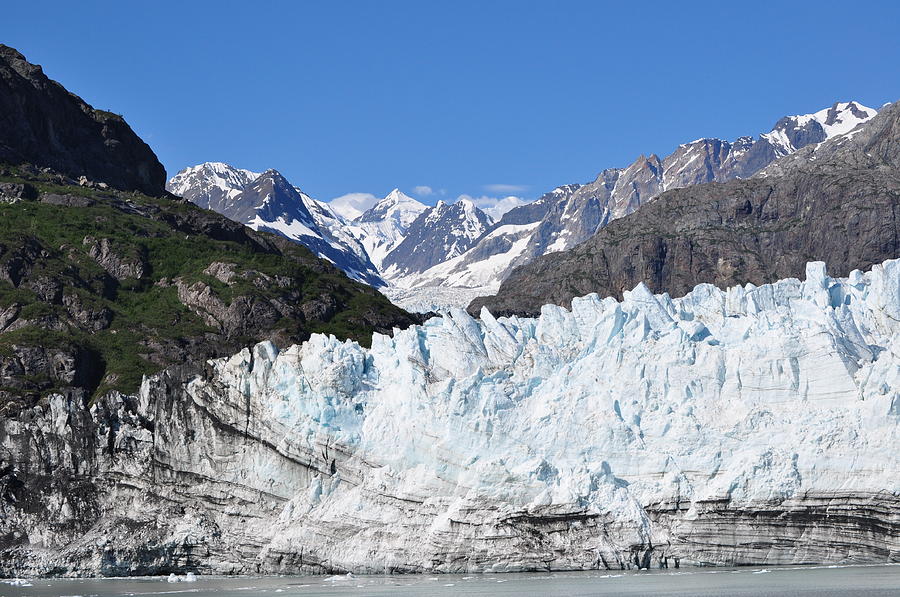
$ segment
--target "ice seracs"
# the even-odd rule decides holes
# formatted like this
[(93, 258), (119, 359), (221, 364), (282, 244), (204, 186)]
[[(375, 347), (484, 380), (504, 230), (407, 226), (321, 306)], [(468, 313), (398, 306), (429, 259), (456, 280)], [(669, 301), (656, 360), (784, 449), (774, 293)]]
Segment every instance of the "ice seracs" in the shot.
[[(205, 366), (185, 365), (145, 378), (136, 397), (109, 392), (86, 409), (78, 397), (53, 392), (29, 417), (7, 422), (3, 445), (20, 459), (36, 446), (53, 446), (42, 458), (66, 472), (41, 498), (19, 493), (20, 500), (49, 499), (56, 505), (49, 521), (18, 507), (0, 522), (27, 535), (3, 563), (6, 576), (169, 574), (318, 574), (654, 568), (660, 566), (880, 563), (900, 561), (900, 456), (896, 448), (900, 419), (900, 261), (889, 261), (841, 280), (827, 277), (823, 263), (809, 264), (804, 281), (789, 279), (768, 285), (720, 289), (704, 284), (676, 300), (639, 285), (620, 302), (591, 295), (574, 300), (570, 309), (546, 305), (538, 318), (496, 318), (484, 310), (478, 320), (457, 309), (409, 329), (372, 337), (371, 349), (316, 333), (304, 344), (279, 350), (267, 341)], [(74, 477), (86, 491), (71, 491)]]
[(679, 300), (653, 294), (641, 284), (620, 302), (591, 295), (573, 301), (571, 310), (547, 305), (538, 319), (471, 317), (459, 309), (388, 337), (375, 335), (370, 349), (318, 335), (281, 353), (268, 343), (212, 363), (214, 379), (193, 381), (186, 391), (197, 405), (244, 405), (253, 415), (249, 435), (263, 434), (280, 453), (311, 463), (308, 477), (281, 477), (278, 468), (256, 470), (251, 480), (288, 499), (266, 536), (264, 554), (299, 553), (350, 571), (471, 571), (646, 566), (674, 563), (761, 564), (888, 561), (900, 554), (897, 536), (885, 530), (898, 523), (900, 460), (895, 444), (900, 420), (900, 357), (891, 347), (900, 329), (900, 261), (890, 261), (844, 279), (829, 278), (822, 263), (809, 264), (805, 282), (789, 278), (770, 285), (720, 289), (704, 284)]

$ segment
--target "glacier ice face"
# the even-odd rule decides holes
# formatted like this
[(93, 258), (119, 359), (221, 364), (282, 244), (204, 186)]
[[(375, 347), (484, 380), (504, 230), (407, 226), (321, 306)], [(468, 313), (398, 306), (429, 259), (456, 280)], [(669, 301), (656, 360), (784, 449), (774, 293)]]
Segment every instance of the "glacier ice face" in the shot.
[(51, 467), (90, 477), (98, 492), (54, 492), (48, 522), (32, 513), (8, 510), (0, 529), (9, 536), (23, 529), (31, 545), (4, 552), (0, 562), (4, 571), (38, 573), (280, 572), (498, 571), (701, 564), (775, 564), (809, 562), (879, 562), (900, 560), (900, 466), (896, 441), (900, 416), (900, 261), (889, 261), (843, 279), (829, 278), (822, 263), (809, 263), (805, 279), (722, 290), (703, 284), (681, 299), (653, 294), (642, 284), (618, 301), (593, 295), (574, 300), (571, 310), (546, 305), (537, 319), (495, 318), (485, 311), (475, 320), (460, 309), (389, 336), (375, 335), (371, 349), (320, 335), (283, 351), (265, 342), (186, 377), (169, 373), (146, 379), (138, 397), (106, 398), (85, 414), (60, 395), (51, 399), (47, 414), (6, 425), (0, 438), (8, 454), (31, 454), (32, 445), (53, 446), (32, 473)]
[[(899, 494), (900, 476), (897, 445), (900, 363), (894, 343), (900, 328), (900, 261), (890, 261), (842, 280), (828, 278), (823, 263), (809, 263), (806, 279), (720, 290), (704, 284), (680, 300), (653, 294), (641, 284), (620, 302), (591, 295), (574, 301), (571, 310), (546, 305), (538, 319), (494, 318), (485, 310), (477, 321), (460, 309), (390, 336), (375, 336), (370, 350), (323, 335), (279, 353), (270, 343), (214, 363), (216, 385), (198, 378), (186, 390), (198, 402), (250, 403), (249, 409), (268, 427), (279, 451), (317, 454), (317, 469), (303, 488), (284, 486), (285, 505), (266, 549), (284, 553), (309, 550), (346, 569), (517, 569), (541, 562), (562, 567), (591, 566), (600, 554), (622, 564), (634, 546), (671, 546), (669, 552), (692, 561), (691, 551), (679, 547), (679, 526), (701, 517), (706, 503), (727, 503), (731, 509), (777, 504), (810, 496)], [(560, 553), (505, 553), (522, 542), (500, 529), (511, 520), (555, 521), (567, 528)], [(659, 522), (660, 504), (671, 505), (667, 521)], [(278, 483), (278, 470), (257, 473)], [(607, 531), (598, 536), (595, 521), (604, 520)], [(481, 536), (492, 533), (506, 537), (492, 543)], [(580, 520), (590, 533), (571, 527)]]

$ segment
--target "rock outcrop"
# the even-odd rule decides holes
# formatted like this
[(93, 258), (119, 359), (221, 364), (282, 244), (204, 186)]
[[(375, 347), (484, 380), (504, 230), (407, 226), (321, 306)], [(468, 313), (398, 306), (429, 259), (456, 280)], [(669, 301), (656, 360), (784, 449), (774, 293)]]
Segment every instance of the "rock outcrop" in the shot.
[(165, 171), (153, 152), (132, 130), (120, 115), (95, 109), (44, 74), (40, 66), (29, 63), (18, 51), (0, 44), (0, 163), (25, 164), (50, 168), (71, 178), (106, 184), (120, 190), (136, 190), (152, 196), (165, 195)]
[(571, 312), (547, 305), (538, 319), (473, 319), (460, 310), (389, 336), (375, 336), (371, 350), (320, 335), (283, 351), (266, 342), (203, 367), (174, 368), (146, 380), (135, 397), (111, 392), (89, 406), (68, 392), (55, 392), (0, 424), (3, 455), (0, 572), (7, 575), (221, 573), (455, 572), (814, 563), (900, 562), (900, 464), (895, 441), (900, 428), (900, 357), (890, 348), (900, 328), (900, 260), (840, 280), (827, 277), (822, 263), (808, 265), (804, 283), (794, 279), (724, 291), (703, 284), (680, 300), (652, 294), (642, 284), (618, 301), (590, 296), (575, 300)]
[(751, 179), (699, 185), (666, 192), (637, 212), (610, 223), (591, 238), (569, 251), (545, 255), (515, 270), (501, 286), (496, 296), (475, 299), (468, 310), (476, 314), (485, 305), (495, 314), (536, 314), (544, 303), (567, 304), (573, 297), (592, 292), (621, 298), (623, 291), (643, 282), (655, 291), (680, 296), (704, 281), (722, 287), (749, 282), (759, 284), (801, 274), (807, 260), (825, 260), (836, 274), (842, 275), (900, 255), (900, 240), (896, 220), (900, 191), (900, 102), (883, 108), (877, 116), (855, 130), (780, 159)]

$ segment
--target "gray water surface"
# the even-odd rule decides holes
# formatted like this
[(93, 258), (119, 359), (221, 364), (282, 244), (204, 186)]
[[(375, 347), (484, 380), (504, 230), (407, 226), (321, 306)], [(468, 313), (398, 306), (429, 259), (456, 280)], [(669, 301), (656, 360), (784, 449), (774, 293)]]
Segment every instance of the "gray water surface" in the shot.
[(466, 575), (243, 577), (198, 576), (195, 582), (170, 582), (163, 577), (104, 579), (58, 579), (0, 580), (0, 595), (9, 597), (30, 596), (40, 597), (79, 596), (114, 597), (151, 595), (237, 597), (264, 595), (275, 597), (352, 595), (449, 596), (461, 595), (510, 596), (533, 595), (547, 596), (638, 595), (667, 596), (752, 596), (756, 597), (793, 596), (836, 597), (842, 596), (883, 597), (900, 597), (900, 565), (876, 566), (824, 566), (812, 567), (687, 569), (650, 571), (610, 571)]

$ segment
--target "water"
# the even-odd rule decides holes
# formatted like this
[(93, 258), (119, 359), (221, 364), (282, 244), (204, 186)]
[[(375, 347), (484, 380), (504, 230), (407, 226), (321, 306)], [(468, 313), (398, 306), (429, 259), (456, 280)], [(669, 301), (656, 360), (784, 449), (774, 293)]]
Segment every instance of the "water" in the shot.
[(900, 565), (875, 566), (825, 566), (811, 567), (686, 569), (676, 570), (612, 572), (608, 571), (477, 575), (338, 576), (228, 577), (197, 577), (197, 581), (169, 583), (165, 577), (102, 579), (48, 579), (21, 581), (0, 580), (0, 595), (11, 597), (27, 596), (46, 597), (54, 596), (107, 597), (154, 595), (236, 597), (263, 595), (274, 597), (304, 596), (379, 595), (428, 597), (446, 595), (521, 596), (525, 595), (548, 596), (637, 595), (710, 597), (722, 595), (756, 597), (792, 596), (837, 597), (842, 596), (879, 597), (900, 597)]

